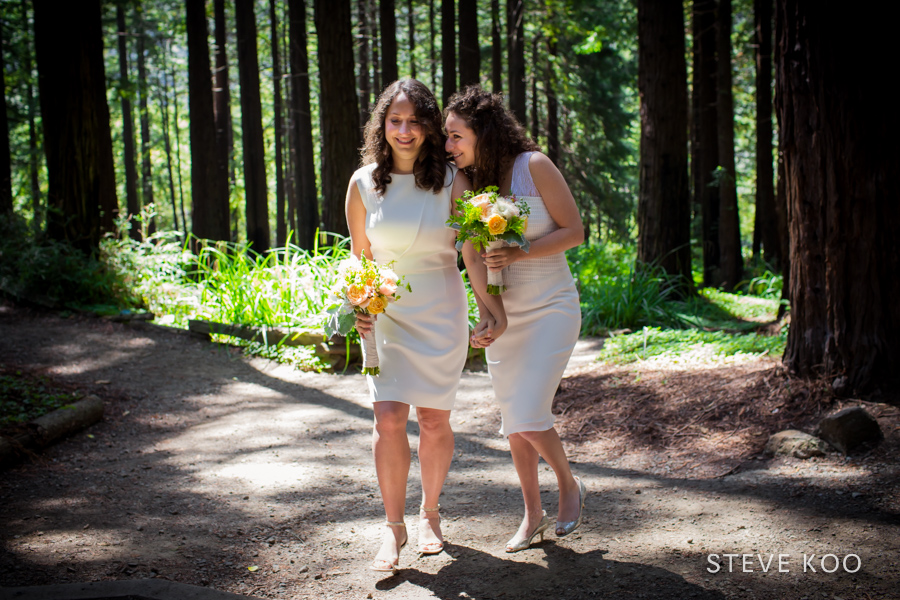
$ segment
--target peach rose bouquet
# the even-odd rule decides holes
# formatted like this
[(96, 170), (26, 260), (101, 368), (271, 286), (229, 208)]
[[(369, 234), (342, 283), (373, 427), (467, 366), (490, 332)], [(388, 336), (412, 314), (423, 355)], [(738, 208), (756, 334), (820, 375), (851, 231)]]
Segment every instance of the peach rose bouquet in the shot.
[[(364, 257), (358, 258), (352, 256), (339, 263), (337, 283), (331, 292), (340, 300), (327, 309), (327, 318), (324, 329), (327, 336), (341, 335), (345, 336), (353, 330), (357, 313), (377, 315), (385, 312), (389, 303), (396, 301), (399, 297), (397, 291), (402, 288), (411, 291), (410, 287), (390, 268), (392, 264), (380, 265)], [(362, 340), (363, 360), (363, 374), (377, 376), (380, 372), (375, 335), (370, 335)]]
[[(528, 252), (530, 244), (524, 235), (527, 228), (528, 216), (530, 209), (525, 201), (517, 200), (515, 196), (505, 197), (499, 195), (497, 186), (489, 186), (477, 192), (467, 191), (462, 198), (455, 200), (458, 214), (452, 216), (447, 220), (447, 225), (458, 232), (456, 246), (459, 251), (466, 241), (472, 241), (474, 248), (478, 251), (484, 249), (491, 250), (507, 245), (516, 245)], [(489, 270), (487, 292), (493, 295), (499, 295), (506, 289), (503, 279), (503, 273)]]

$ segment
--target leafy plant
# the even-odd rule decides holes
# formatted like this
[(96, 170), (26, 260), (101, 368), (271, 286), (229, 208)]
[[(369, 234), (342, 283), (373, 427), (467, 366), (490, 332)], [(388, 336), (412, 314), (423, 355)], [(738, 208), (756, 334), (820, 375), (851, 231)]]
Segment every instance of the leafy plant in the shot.
[(774, 356), (781, 355), (784, 351), (787, 334), (787, 327), (778, 336), (765, 336), (754, 333), (742, 334), (734, 334), (723, 331), (708, 331), (696, 329), (672, 329), (666, 330), (656, 327), (645, 327), (638, 331), (623, 335), (613, 336), (606, 341), (598, 359), (603, 361), (622, 364), (658, 357), (664, 357), (671, 360), (685, 359), (691, 356), (708, 360), (720, 359), (727, 357), (768, 354)]
[(32, 378), (26, 377), (19, 371), (14, 374), (6, 374), (0, 375), (0, 428), (28, 422), (38, 417), (70, 404), (79, 398), (68, 393), (53, 389), (50, 383), (43, 377)]

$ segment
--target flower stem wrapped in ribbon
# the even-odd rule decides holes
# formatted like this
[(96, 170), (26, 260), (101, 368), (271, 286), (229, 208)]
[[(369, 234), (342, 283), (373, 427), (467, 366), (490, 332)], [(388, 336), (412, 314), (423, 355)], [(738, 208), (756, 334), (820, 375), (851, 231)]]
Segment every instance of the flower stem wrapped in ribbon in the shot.
[[(526, 202), (518, 200), (513, 196), (509, 197), (499, 196), (497, 186), (488, 186), (477, 192), (467, 191), (462, 198), (456, 200), (458, 215), (452, 215), (447, 221), (448, 226), (458, 232), (456, 247), (460, 251), (465, 241), (471, 241), (475, 249), (479, 252), (483, 249), (491, 250), (508, 245), (517, 245), (527, 253), (531, 244), (524, 236), (527, 227), (529, 208)], [(487, 271), (488, 281), (487, 290), (489, 294), (498, 295), (505, 291), (502, 271)]]
[[(401, 288), (411, 291), (410, 285), (404, 285), (402, 279), (390, 268), (392, 264), (379, 265), (363, 256), (359, 258), (352, 256), (340, 263), (336, 285), (331, 292), (340, 300), (327, 309), (328, 316), (324, 329), (328, 337), (336, 335), (346, 336), (354, 327), (357, 313), (376, 315), (385, 312), (389, 303), (396, 301), (400, 297), (396, 292)], [(361, 345), (363, 353), (363, 374), (377, 376), (380, 372), (376, 341), (373, 333), (364, 338)]]

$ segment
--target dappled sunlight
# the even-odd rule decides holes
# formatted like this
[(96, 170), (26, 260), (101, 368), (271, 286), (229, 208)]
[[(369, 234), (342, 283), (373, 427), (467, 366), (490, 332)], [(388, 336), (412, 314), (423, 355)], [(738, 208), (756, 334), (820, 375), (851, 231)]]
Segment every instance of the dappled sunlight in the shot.
[[(252, 488), (267, 492), (288, 490), (300, 483), (307, 484), (311, 483), (316, 479), (314, 475), (315, 469), (310, 465), (275, 463), (263, 456), (252, 458), (243, 458), (237, 463), (224, 466), (217, 469), (210, 469), (203, 472), (203, 478), (234, 479), (248, 485)], [(224, 482), (219, 481), (220, 486)]]

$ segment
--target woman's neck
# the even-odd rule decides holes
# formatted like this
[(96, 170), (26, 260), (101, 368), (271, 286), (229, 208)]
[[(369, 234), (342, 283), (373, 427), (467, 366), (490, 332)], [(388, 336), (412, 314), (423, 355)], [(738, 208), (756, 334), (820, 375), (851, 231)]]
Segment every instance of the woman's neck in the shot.
[(394, 156), (391, 172), (393, 174), (414, 174), (416, 159), (399, 159)]

